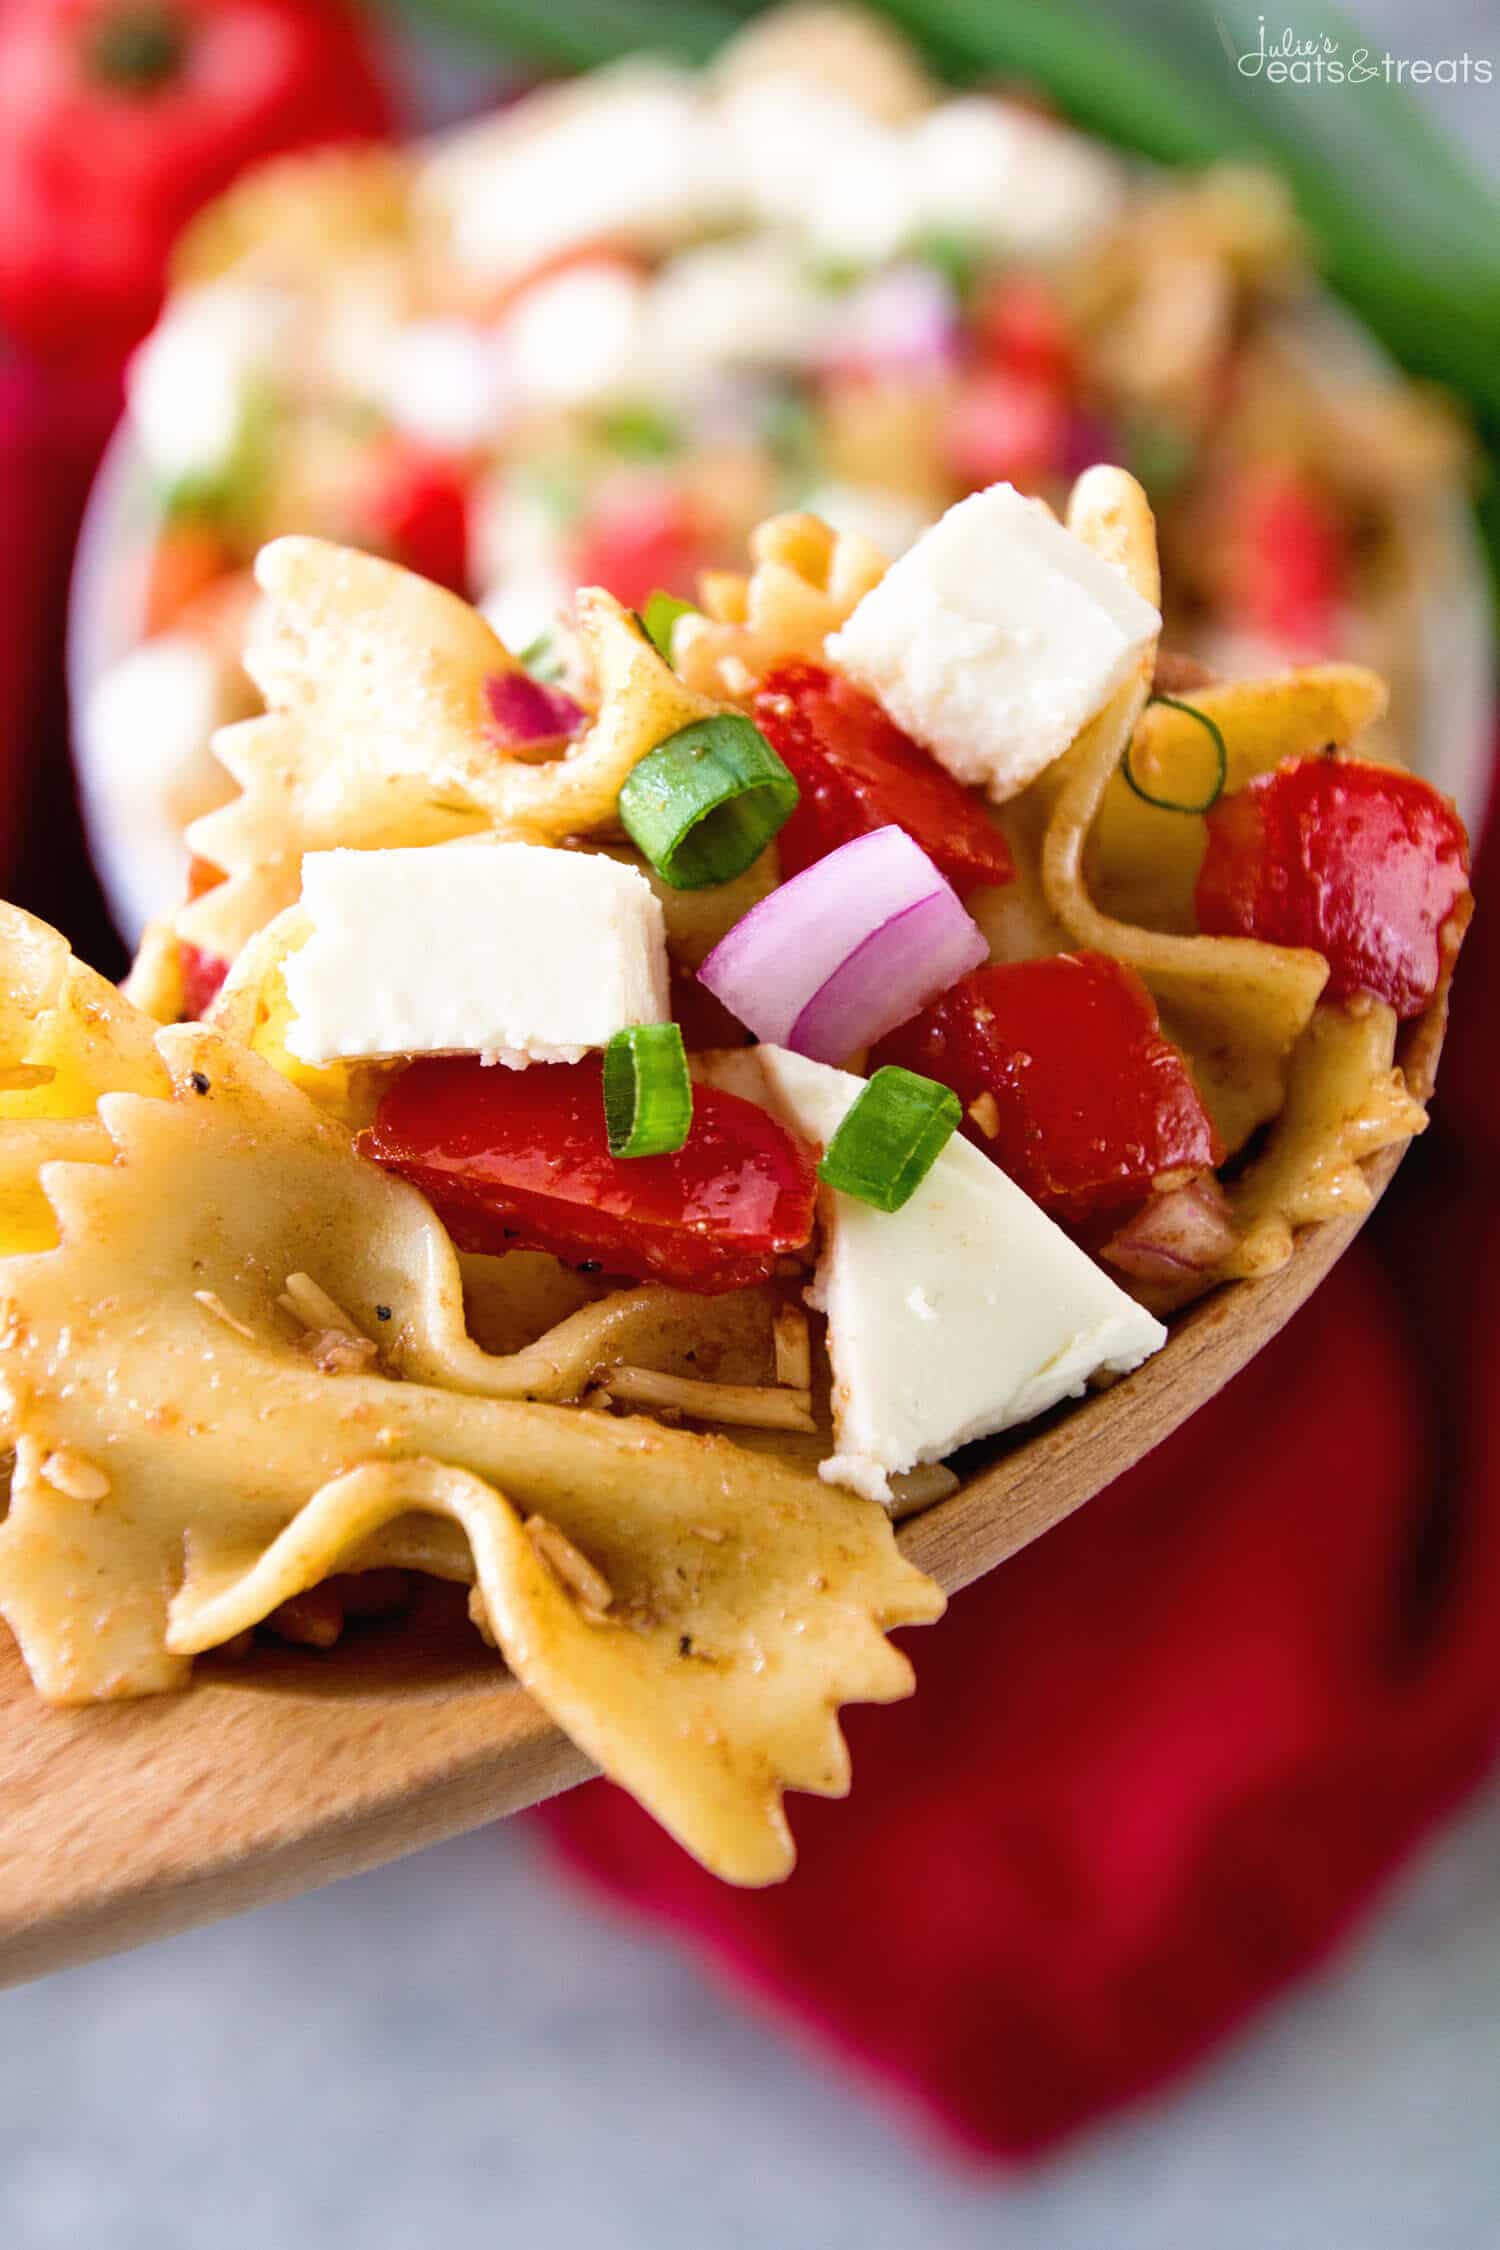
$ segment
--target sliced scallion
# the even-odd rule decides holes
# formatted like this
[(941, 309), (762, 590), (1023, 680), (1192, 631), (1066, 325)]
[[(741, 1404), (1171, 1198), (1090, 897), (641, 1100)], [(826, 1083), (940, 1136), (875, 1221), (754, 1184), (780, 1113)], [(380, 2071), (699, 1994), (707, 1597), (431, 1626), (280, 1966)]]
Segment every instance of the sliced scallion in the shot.
[(952, 1089), (896, 1065), (879, 1068), (842, 1120), (819, 1165), (818, 1177), (827, 1185), (888, 1213), (898, 1211), (918, 1189), (961, 1120), (961, 1103)]
[(692, 1090), (681, 1031), (675, 1022), (631, 1026), (613, 1035), (604, 1052), (603, 1097), (609, 1153), (618, 1158), (635, 1158), (674, 1153), (686, 1143), (692, 1124)]
[(1148, 702), (1166, 706), (1194, 720), (1209, 736), (1215, 752), (1215, 777), (1208, 793), (1196, 800), (1186, 801), (1161, 796), (1146, 788), (1134, 773), (1131, 762), (1132, 745), (1127, 747), (1121, 761), (1121, 773), (1127, 785), (1138, 798), (1157, 809), (1184, 814), (1205, 814), (1216, 804), (1226, 788), (1228, 776), (1228, 755), (1223, 733), (1215, 721), (1195, 706), (1166, 695), (1152, 695)]
[(548, 684), (561, 681), (565, 676), (566, 662), (556, 636), (550, 629), (543, 629), (519, 654), (516, 660), (523, 670), (536, 680)]
[(698, 615), (694, 605), (659, 589), (652, 593), (638, 614), (643, 631), (667, 663), (671, 665), (673, 635), (677, 622), (683, 615)]
[(757, 728), (742, 715), (722, 714), (690, 724), (656, 746), (633, 769), (619, 793), (620, 819), (631, 839), (670, 887), (692, 891), (732, 880), (748, 868), (795, 810), (799, 794), (795, 779)]

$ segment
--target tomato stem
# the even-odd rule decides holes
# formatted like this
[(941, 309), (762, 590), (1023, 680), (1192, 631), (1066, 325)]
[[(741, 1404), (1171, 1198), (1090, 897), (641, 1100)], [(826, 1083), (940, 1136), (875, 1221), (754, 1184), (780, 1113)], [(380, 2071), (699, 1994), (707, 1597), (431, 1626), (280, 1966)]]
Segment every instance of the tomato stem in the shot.
[(186, 43), (185, 31), (179, 12), (165, 0), (135, 0), (130, 4), (109, 9), (93, 25), (87, 56), (92, 77), (127, 92), (150, 92), (175, 78), (182, 64)]

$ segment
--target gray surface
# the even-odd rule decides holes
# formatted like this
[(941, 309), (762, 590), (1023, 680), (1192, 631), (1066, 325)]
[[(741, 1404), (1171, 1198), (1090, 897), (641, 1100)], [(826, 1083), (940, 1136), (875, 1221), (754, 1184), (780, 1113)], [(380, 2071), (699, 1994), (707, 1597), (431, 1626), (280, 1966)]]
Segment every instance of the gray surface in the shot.
[(467, 1839), (317, 1896), (0, 1997), (0, 2241), (13, 2250), (238, 2250), (418, 2250), (472, 2239), (540, 2250), (1204, 2250), (1491, 2250), (1500, 2237), (1500, 1795), (1431, 1849), (1358, 1944), (1178, 2095), (1110, 2126), (1024, 2181), (995, 2185), (927, 2155), (833, 2077), (714, 1994), (670, 1950), (627, 1933), (566, 1890), (519, 1826)]
[[(0, 1998), (0, 2243), (4, 2250), (416, 2250), (473, 2239), (533, 2250), (1262, 2250), (1494, 2250), (1500, 2231), (1500, 1795), (1473, 1810), (1434, 1847), (1327, 1973), (1283, 2004), (1185, 2089), (1104, 2130), (1019, 2184), (984, 2184), (923, 2153), (882, 2114), (712, 1991), (673, 1953), (622, 1930), (569, 1892), (518, 1828), (473, 1838), (315, 1897)], [(1407, 54), (1500, 49), (1496, 0), (1365, 1), (1363, 17)], [(1500, 87), (1433, 97), (1477, 154), (1496, 160)]]

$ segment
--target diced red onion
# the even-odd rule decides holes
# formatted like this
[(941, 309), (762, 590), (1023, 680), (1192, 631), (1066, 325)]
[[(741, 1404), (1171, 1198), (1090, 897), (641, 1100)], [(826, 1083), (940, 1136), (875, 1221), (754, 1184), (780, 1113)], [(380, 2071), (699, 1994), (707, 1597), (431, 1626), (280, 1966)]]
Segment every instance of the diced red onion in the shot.
[(894, 266), (850, 291), (841, 306), (828, 346), (828, 359), (837, 370), (917, 375), (948, 372), (957, 363), (962, 343), (957, 303), (949, 283), (933, 267), (913, 262)]
[(1221, 1263), (1238, 1239), (1224, 1190), (1212, 1175), (1202, 1175), (1183, 1187), (1153, 1196), (1103, 1249), (1101, 1256), (1117, 1269), (1145, 1282), (1173, 1283), (1211, 1270)]
[(1066, 476), (1075, 479), (1097, 464), (1118, 462), (1125, 457), (1126, 448), (1118, 432), (1107, 422), (1080, 409), (1072, 409), (1066, 419), (1061, 468)]
[(752, 908), (709, 955), (698, 975), (710, 991), (762, 1040), (781, 1044), (821, 1062), (838, 1063), (905, 1021), (989, 956), (986, 940), (931, 860), (905, 831), (893, 824), (855, 838), (784, 884)]
[(509, 750), (530, 750), (548, 742), (570, 740), (584, 728), (587, 715), (574, 698), (558, 687), (534, 679), (522, 670), (488, 676), (484, 686), (492, 733), (502, 748)]

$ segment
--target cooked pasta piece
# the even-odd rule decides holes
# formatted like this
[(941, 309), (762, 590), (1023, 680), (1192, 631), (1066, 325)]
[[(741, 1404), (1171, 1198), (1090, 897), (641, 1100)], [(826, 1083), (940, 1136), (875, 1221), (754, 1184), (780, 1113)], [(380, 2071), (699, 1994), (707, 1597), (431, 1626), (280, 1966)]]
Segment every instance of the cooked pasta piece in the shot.
[(716, 572), (703, 581), (703, 613), (682, 616), (674, 634), (674, 658), (684, 679), (699, 692), (731, 701), (746, 701), (766, 672), (787, 661), (821, 657), (825, 642), (884, 575), (887, 559), (867, 540), (854, 533), (835, 533), (815, 515), (789, 514), (770, 518), (751, 537), (752, 567), (748, 575)]
[[(104, 1093), (98, 1107), (112, 1162), (50, 1163), (41, 1187), (55, 1215), (60, 1247), (0, 1263), (8, 1342), (2, 1379), (16, 1474), (0, 1541), (0, 1606), (42, 1694), (63, 1702), (149, 1692), (181, 1683), (192, 1655), (232, 1639), (341, 1567), (413, 1562), (424, 1550), (400, 1529), (415, 1512), (449, 1518), (467, 1555), (427, 1553), (443, 1574), (478, 1576), (486, 1615), (518, 1675), (564, 1726), (710, 1863), (738, 1881), (768, 1881), (791, 1863), (780, 1793), (789, 1785), (838, 1792), (848, 1783), (836, 1704), (906, 1693), (910, 1668), (881, 1638), (886, 1627), (937, 1615), (941, 1594), (897, 1555), (883, 1516), (796, 1467), (708, 1437), (534, 1402), (582, 1388), (592, 1368), (626, 1354), (636, 1313), (659, 1318), (655, 1291), (588, 1305), (534, 1348), (493, 1360), (467, 1337), (456, 1255), (420, 1197), (357, 1158), (347, 1132), (256, 1057), (206, 1027), (163, 1030), (157, 1048), (171, 1093)], [(288, 1276), (305, 1276), (347, 1324), (380, 1341), (381, 1368), (324, 1372), (273, 1314)], [(588, 1616), (537, 1555), (523, 1520), (540, 1513), (593, 1562), (613, 1591), (606, 1624)], [(55, 1121), (11, 1125), (50, 1159)]]
[[(1328, 966), (1318, 954), (1246, 940), (1162, 934), (1116, 920), (1098, 910), (1085, 885), (1084, 852), (1095, 818), (1144, 709), (1151, 672), (1151, 651), (1136, 674), (1085, 729), (1061, 762), (1060, 784), (1042, 847), (1042, 882), (1048, 904), (1073, 944), (1113, 955), (1137, 970), (1158, 1000), (1164, 1027), (1183, 1049), (1226, 1147), (1234, 1151), (1282, 1104), (1289, 1059), (1327, 980)], [(1069, 527), (1121, 567), (1147, 600), (1159, 596), (1152, 521), (1144, 493), (1124, 471), (1090, 470), (1074, 488)]]
[(616, 826), (619, 788), (636, 762), (663, 737), (718, 708), (679, 681), (621, 606), (598, 591), (580, 600), (580, 636), (598, 696), (593, 723), (565, 754), (542, 765), (507, 756), (487, 730), (487, 683), (516, 665), (482, 618), (462, 600), (386, 562), (314, 539), (288, 538), (263, 549), (256, 572), (266, 595), (245, 660), (269, 713), (222, 731), (214, 747), (240, 786), (240, 795), (193, 826), (190, 848), (227, 878), (180, 910), (175, 926), (181, 939), (227, 962), (299, 895), (302, 856), (312, 849), (420, 846), (483, 832), (542, 843)]

